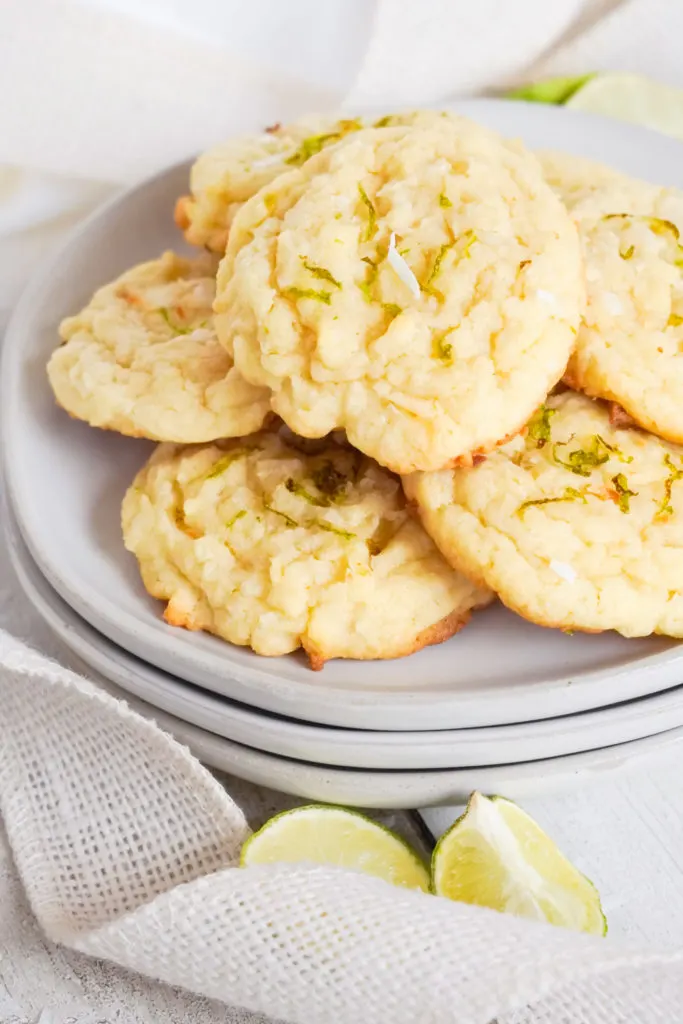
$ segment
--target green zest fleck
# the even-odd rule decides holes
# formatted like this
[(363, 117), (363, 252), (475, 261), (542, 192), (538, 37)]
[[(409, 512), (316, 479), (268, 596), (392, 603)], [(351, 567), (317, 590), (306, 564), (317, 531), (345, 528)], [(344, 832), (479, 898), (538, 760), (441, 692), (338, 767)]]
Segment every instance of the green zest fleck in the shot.
[(183, 326), (174, 323), (172, 319), (168, 308), (159, 308), (158, 311), (168, 326), (179, 335), (191, 334), (194, 329), (193, 327)]
[(381, 305), (382, 309), (392, 320), (399, 316), (403, 311), (401, 307), (394, 303), (382, 303)]
[(276, 207), (277, 203), (277, 199), (275, 195), (271, 193), (267, 193), (263, 198), (264, 205), (268, 213), (271, 214), (273, 213)]
[(630, 260), (634, 253), (634, 245), (630, 245), (626, 250), (620, 250), (620, 255), (622, 259), (626, 260)]
[(296, 527), (300, 524), (295, 520), (286, 514), (276, 509), (266, 502), (264, 500), (263, 506), (266, 510), (275, 514), (284, 520), (288, 527)]
[(675, 313), (672, 313), (669, 317), (667, 324), (667, 326), (680, 326), (683, 322), (683, 316)]
[(342, 498), (348, 483), (348, 479), (344, 474), (337, 470), (332, 461), (328, 460), (314, 470), (311, 475), (314, 484), (319, 491), (326, 496), (333, 502), (338, 502)]
[(450, 208), (454, 205), (450, 200), (445, 193), (441, 192), (438, 198), (440, 207), (445, 208)]
[(635, 496), (639, 493), (629, 490), (626, 478), (623, 474), (618, 474), (612, 477), (612, 482), (618, 495), (618, 505), (621, 512), (626, 513), (630, 512), (630, 498)]
[(572, 487), (566, 487), (563, 496), (552, 497), (530, 500), (522, 503), (517, 510), (517, 513), (522, 519), (526, 510), (531, 507), (536, 507), (554, 503), (558, 503), (572, 501), (580, 501), (586, 505), (587, 499), (584, 493)]
[(519, 271), (521, 271), (527, 266), (531, 265), (532, 261), (531, 259), (524, 259), (526, 260), (522, 260), (519, 264)]
[(304, 139), (298, 149), (284, 161), (287, 165), (299, 166), (318, 153), (330, 142), (341, 138), (341, 133), (335, 132), (310, 136)]
[(536, 448), (543, 448), (551, 439), (551, 430), (550, 421), (557, 411), (544, 405), (542, 405), (529, 422), (527, 429), (527, 437), (536, 442)]
[(226, 523), (226, 528), (229, 529), (239, 520), (246, 516), (246, 510), (240, 510)]
[(665, 237), (670, 236), (674, 241), (678, 242), (680, 235), (679, 229), (671, 220), (648, 216), (623, 213), (606, 214), (603, 220), (638, 220), (644, 222), (655, 235)]
[(442, 302), (444, 298), (443, 293), (434, 287), (433, 283), (441, 271), (443, 261), (448, 251), (454, 247), (455, 242), (442, 244), (436, 256), (431, 270), (422, 288), (425, 293), (430, 294), (436, 297)]
[(447, 336), (457, 328), (451, 327), (443, 331), (438, 333), (433, 337), (431, 354), (432, 358), (439, 359), (444, 363), (451, 364), (453, 360), (453, 348), (452, 344), (446, 341)]
[(305, 257), (300, 257), (303, 263), (304, 268), (315, 277), (328, 282), (338, 289), (342, 290), (342, 284), (332, 275), (330, 271), (323, 267), (308, 262)]
[(327, 305), (331, 305), (331, 293), (325, 290), (303, 289), (295, 287), (291, 287), (284, 290), (284, 294), (296, 299), (309, 299), (321, 302)]
[(344, 530), (336, 527), (323, 520), (319, 520), (315, 523), (323, 530), (335, 534), (347, 540), (355, 539), (356, 534)]
[(362, 282), (358, 282), (358, 286), (364, 296), (365, 300), (369, 303), (373, 301), (373, 297), (372, 290), (378, 274), (378, 264), (369, 257), (362, 257), (362, 261), (368, 265), (369, 269), (366, 273), (366, 279)]
[(380, 128), (389, 126), (393, 123), (394, 117), (393, 115), (385, 115), (374, 123), (373, 126), (375, 128)]
[(216, 478), (226, 471), (233, 462), (242, 455), (248, 454), (249, 450), (244, 448), (237, 448), (227, 453), (217, 460), (210, 471), (205, 475), (204, 480), (208, 480)]
[(671, 501), (672, 489), (675, 482), (683, 478), (683, 467), (676, 467), (671, 458), (668, 452), (664, 457), (664, 462), (670, 472), (665, 482), (665, 493), (656, 513), (656, 518), (672, 515), (674, 511)]
[(574, 473), (583, 477), (589, 477), (595, 468), (608, 462), (610, 455), (609, 449), (598, 435), (594, 435), (588, 448), (575, 450), (569, 453), (565, 461), (558, 454), (558, 450), (564, 443), (558, 443), (553, 446), (553, 457), (556, 462)]
[(373, 204), (362, 185), (359, 182), (358, 189), (361, 200), (368, 211), (368, 223), (364, 238), (365, 241), (369, 241), (374, 235), (377, 229), (377, 217), (375, 208)]
[(285, 485), (289, 492), (306, 501), (310, 504), (319, 507), (328, 507), (331, 502), (326, 496), (319, 498), (313, 495), (308, 491), (297, 481), (292, 478), (288, 478)]

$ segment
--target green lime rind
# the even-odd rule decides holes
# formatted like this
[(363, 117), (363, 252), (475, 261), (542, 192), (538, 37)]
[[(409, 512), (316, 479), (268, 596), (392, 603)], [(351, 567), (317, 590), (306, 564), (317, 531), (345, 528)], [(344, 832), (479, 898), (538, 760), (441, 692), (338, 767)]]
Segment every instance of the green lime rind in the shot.
[[(362, 821), (364, 825), (373, 829), (388, 837), (406, 853), (417, 870), (417, 875), (422, 877), (415, 888), (419, 891), (430, 892), (430, 865), (402, 836), (366, 815), (354, 809), (335, 805), (319, 804), (310, 804), (281, 812), (271, 818), (257, 831), (252, 834), (242, 847), (240, 858), (240, 867), (247, 867), (251, 865), (250, 851), (255, 850), (263, 838), (275, 824), (286, 818), (292, 818), (313, 812), (323, 816), (329, 814), (337, 816), (343, 815)], [(302, 863), (307, 859), (302, 856)]]
[(562, 77), (556, 77), (535, 83), (531, 83), (514, 89), (506, 93), (506, 98), (556, 105), (563, 105), (589, 81), (595, 77), (595, 73), (591, 73), (580, 76)]
[[(441, 892), (438, 882), (440, 860), (444, 855), (450, 839), (467, 818), (471, 811), (473, 800), (483, 798), (489, 800), (493, 803), (502, 802), (513, 806), (528, 818), (531, 817), (512, 801), (505, 797), (497, 795), (485, 796), (475, 790), (470, 796), (464, 811), (444, 834), (438, 840), (433, 852), (431, 862), (431, 890), (435, 895), (450, 898), (447, 893)], [(594, 899), (591, 903), (591, 909), (596, 912), (595, 920), (599, 927), (591, 927), (588, 933), (604, 937), (608, 932), (608, 922), (602, 906), (598, 890), (594, 883), (590, 879), (571, 864), (561, 851), (555, 847), (559, 857), (570, 866), (577, 876), (585, 882), (594, 895)], [(549, 843), (553, 841), (548, 837)]]

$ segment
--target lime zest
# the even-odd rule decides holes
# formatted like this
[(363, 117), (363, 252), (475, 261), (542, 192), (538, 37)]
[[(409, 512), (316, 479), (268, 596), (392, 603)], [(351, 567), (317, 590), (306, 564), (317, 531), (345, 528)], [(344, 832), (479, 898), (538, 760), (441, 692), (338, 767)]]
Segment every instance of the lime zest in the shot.
[(551, 439), (551, 419), (556, 414), (556, 410), (543, 404), (537, 411), (527, 425), (527, 437), (536, 442), (536, 448), (543, 448)]
[(452, 364), (453, 360), (453, 345), (446, 341), (447, 336), (457, 328), (453, 326), (435, 334), (432, 340), (432, 345), (431, 352), (432, 358), (438, 359), (447, 364)]
[(304, 268), (315, 277), (318, 279), (327, 281), (341, 291), (343, 285), (332, 275), (330, 271), (323, 267), (309, 262), (306, 257), (302, 256), (300, 258), (302, 261)]
[(385, 115), (372, 124), (374, 128), (381, 128), (389, 126), (393, 123), (394, 119), (394, 115)]
[(517, 510), (517, 515), (522, 519), (526, 510), (531, 507), (537, 507), (549, 504), (573, 501), (579, 501), (587, 505), (586, 493), (591, 492), (583, 492), (571, 487), (566, 487), (563, 495), (530, 500), (522, 503)]
[(192, 326), (182, 326), (173, 322), (169, 309), (166, 307), (162, 307), (155, 311), (160, 314), (168, 326), (179, 335), (184, 335), (192, 333), (194, 329)]
[(381, 306), (382, 310), (393, 320), (403, 312), (403, 309), (398, 305), (394, 303), (382, 303)]
[(304, 139), (297, 150), (284, 160), (285, 164), (296, 166), (300, 166), (313, 156), (317, 154), (324, 148), (326, 144), (341, 138), (341, 132), (334, 132), (310, 136)]
[(359, 195), (361, 200), (368, 212), (368, 221), (364, 237), (364, 241), (369, 241), (375, 234), (377, 230), (377, 216), (375, 207), (360, 182), (358, 188)]
[(230, 529), (235, 523), (247, 515), (246, 510), (242, 509), (235, 513), (231, 518), (226, 524), (226, 529)]
[(299, 523), (291, 517), (275, 508), (264, 500), (263, 505), (264, 509), (275, 514), (283, 519), (286, 523), (288, 527), (298, 527)]
[(578, 475), (585, 477), (589, 477), (595, 468), (608, 462), (611, 457), (615, 456), (622, 462), (631, 463), (634, 457), (625, 455), (616, 447), (608, 443), (598, 434), (594, 434), (586, 448), (581, 448), (571, 451), (566, 459), (562, 459), (557, 450), (570, 442), (558, 442), (553, 447), (553, 457), (556, 462)]
[(283, 294), (287, 295), (295, 299), (309, 299), (321, 302), (327, 305), (331, 305), (331, 293), (325, 290), (305, 289), (294, 287), (285, 288)]
[(235, 448), (219, 458), (214, 464), (210, 471), (205, 474), (204, 479), (205, 481), (213, 479), (223, 474), (235, 460), (241, 456), (249, 453), (249, 449), (243, 448)]
[(638, 495), (638, 492), (633, 491), (628, 488), (628, 483), (626, 477), (620, 473), (612, 477), (612, 482), (618, 496), (617, 503), (619, 508), (622, 513), (630, 513), (630, 498)]
[(339, 536), (347, 540), (355, 539), (357, 535), (354, 533), (336, 527), (324, 520), (317, 520), (315, 524), (323, 530)]
[(664, 462), (670, 472), (664, 483), (665, 491), (664, 496), (658, 507), (655, 518), (658, 519), (675, 514), (671, 501), (673, 484), (677, 481), (683, 478), (683, 466), (677, 468), (671, 458), (670, 454), (667, 452), (664, 458)]
[(518, 268), (521, 272), (525, 267), (531, 265), (532, 261), (531, 259), (527, 259), (520, 261)]
[(620, 250), (620, 257), (624, 260), (629, 260), (633, 257), (635, 248), (633, 244), (628, 247), (628, 248), (624, 250)]
[(328, 497), (323, 495), (319, 498), (312, 494), (300, 483), (292, 478), (288, 478), (285, 484), (286, 488), (289, 492), (306, 501), (310, 504), (319, 507), (328, 507), (331, 503)]
[(439, 206), (443, 208), (452, 208), (453, 204), (446, 194), (442, 192), (438, 195)]
[(667, 326), (680, 326), (683, 322), (683, 316), (675, 313), (671, 313), (669, 317), (667, 322)]

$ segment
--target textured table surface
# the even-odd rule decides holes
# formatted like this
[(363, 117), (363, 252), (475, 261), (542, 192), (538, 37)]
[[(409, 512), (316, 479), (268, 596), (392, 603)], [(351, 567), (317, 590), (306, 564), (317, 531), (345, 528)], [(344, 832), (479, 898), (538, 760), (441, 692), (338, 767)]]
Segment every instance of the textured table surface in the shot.
[[(529, 802), (526, 807), (559, 843), (568, 856), (595, 881), (602, 895), (612, 934), (660, 947), (683, 946), (683, 748), (656, 754), (617, 780), (606, 777), (572, 792)], [(177, 991), (46, 943), (36, 926), (15, 872), (4, 837), (0, 831), (0, 1021), (79, 1024), (173, 1021), (202, 1024), (256, 1022), (261, 1018)], [(47, 654), (68, 664), (69, 653), (42, 623), (24, 597), (8, 563), (4, 543), (0, 539), (0, 626)], [(277, 810), (296, 801), (226, 777), (225, 784), (255, 827)], [(453, 819), (458, 809), (437, 809), (424, 814), (433, 831), (442, 831)], [(409, 834), (411, 826), (406, 817), (394, 816), (389, 823)]]

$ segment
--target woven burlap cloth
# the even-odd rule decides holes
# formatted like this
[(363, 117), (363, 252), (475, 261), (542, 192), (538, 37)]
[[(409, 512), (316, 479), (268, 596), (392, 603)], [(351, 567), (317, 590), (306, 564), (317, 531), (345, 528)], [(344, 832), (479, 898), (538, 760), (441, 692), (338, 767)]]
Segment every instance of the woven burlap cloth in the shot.
[(227, 791), (187, 751), (157, 727), (83, 679), (0, 632), (0, 807), (18, 871), (39, 924), (51, 941), (212, 998), (300, 1024), (442, 1024), (533, 1024), (646, 1024), (683, 1019), (683, 955), (629, 949), (609, 939), (596, 939), (393, 887), (372, 877), (312, 866), (237, 867), (240, 848), (249, 832), (244, 816)]

